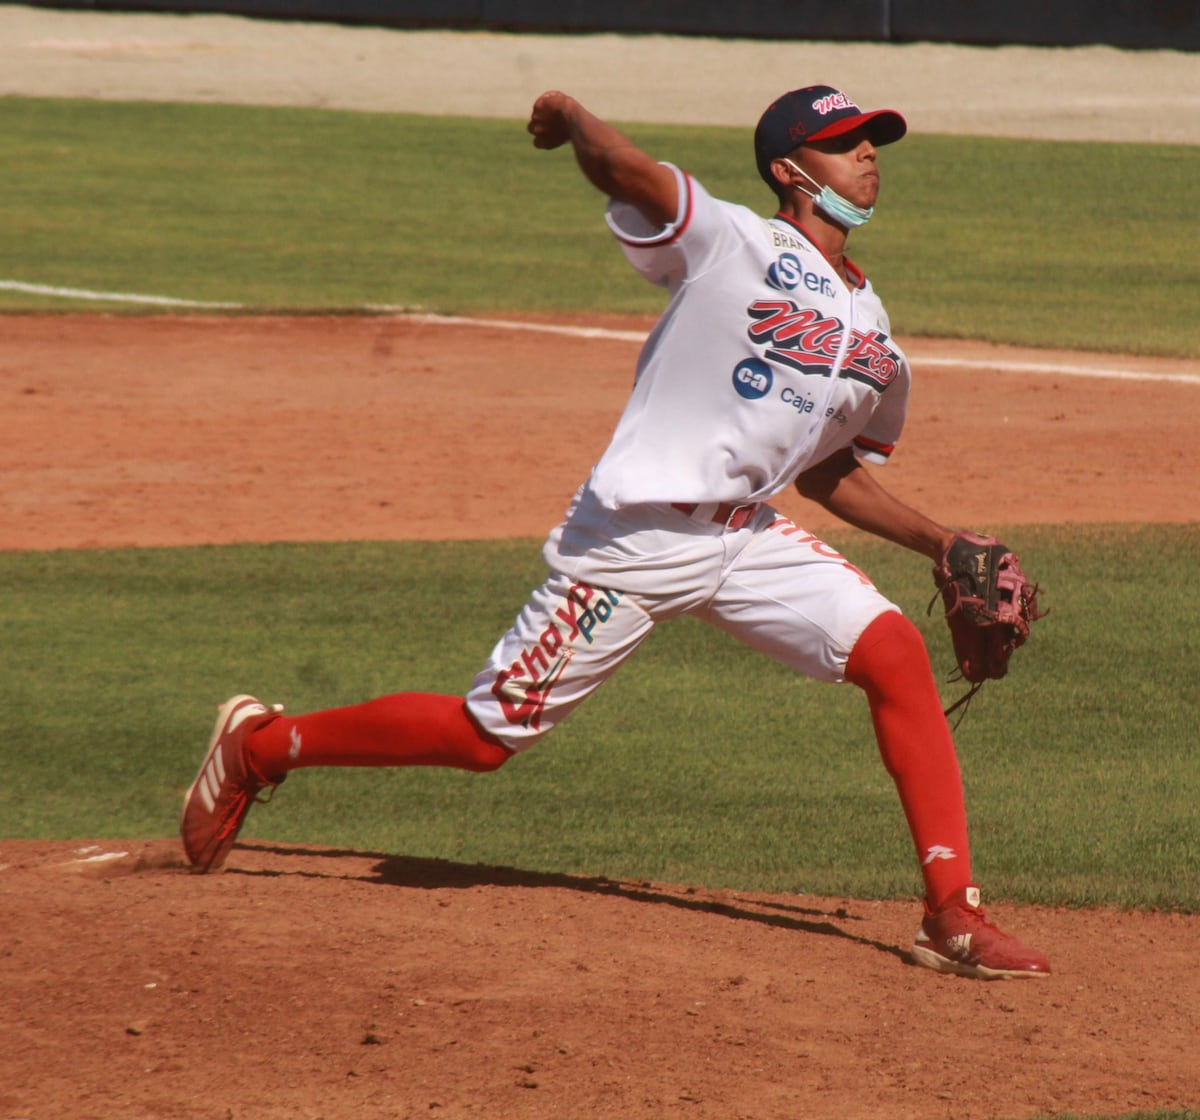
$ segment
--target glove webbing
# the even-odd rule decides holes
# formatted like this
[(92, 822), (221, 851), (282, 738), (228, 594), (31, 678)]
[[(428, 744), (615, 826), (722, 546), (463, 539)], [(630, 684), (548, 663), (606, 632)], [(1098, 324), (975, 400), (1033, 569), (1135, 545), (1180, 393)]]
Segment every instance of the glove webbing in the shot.
[[(948, 719), (952, 713), (962, 707), (962, 712), (952, 726), (952, 730), (956, 730), (966, 715), (972, 700), (982, 687), (986, 680), (980, 680), (972, 685), (966, 693), (944, 710), (943, 714)], [(927, 607), (927, 616), (931, 616), (935, 605), (943, 597), (940, 587), (934, 594)], [(948, 681), (952, 683), (964, 679), (961, 671), (956, 675), (949, 676)]]

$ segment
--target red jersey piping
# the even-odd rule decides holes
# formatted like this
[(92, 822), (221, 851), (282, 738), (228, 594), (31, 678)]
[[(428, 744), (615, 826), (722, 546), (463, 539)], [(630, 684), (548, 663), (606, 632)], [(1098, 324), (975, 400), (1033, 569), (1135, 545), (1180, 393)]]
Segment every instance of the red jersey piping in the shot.
[(885, 458), (889, 457), (895, 451), (895, 444), (882, 443), (865, 437), (860, 435), (854, 438), (853, 442), (856, 446), (860, 447), (865, 451), (872, 452)]
[(685, 205), (683, 217), (671, 228), (665, 231), (661, 236), (647, 240), (636, 240), (617, 235), (619, 241), (633, 248), (653, 248), (673, 242), (683, 234), (689, 225), (692, 214), (693, 202), (692, 180), (689, 174), (681, 170), (684, 182), (685, 198)]

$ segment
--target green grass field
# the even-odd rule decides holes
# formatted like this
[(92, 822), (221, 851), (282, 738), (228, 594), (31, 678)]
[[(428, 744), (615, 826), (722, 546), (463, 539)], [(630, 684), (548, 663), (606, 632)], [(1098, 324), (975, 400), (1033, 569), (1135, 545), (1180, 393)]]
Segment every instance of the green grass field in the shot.
[[(657, 312), (661, 296), (630, 271), (603, 225), (601, 198), (581, 179), (568, 152), (538, 153), (519, 122), (206, 105), (143, 104), (0, 98), (0, 206), (14, 235), (0, 241), (0, 280), (109, 292), (147, 293), (291, 311), (394, 305), (450, 312), (543, 311)], [(1195, 219), (1200, 150), (1183, 146), (1059, 143), (914, 135), (880, 153), (884, 184), (878, 217), (852, 238), (852, 254), (887, 300), (895, 333), (1146, 354), (1198, 357), (1200, 341), (1182, 295), (1200, 284), (1200, 230)], [(628, 130), (647, 149), (692, 171), (716, 194), (762, 210), (772, 201), (753, 170), (747, 130), (639, 125)], [(0, 310), (73, 308), (88, 304), (0, 288)]]
[[(508, 543), (271, 545), (192, 549), (0, 554), (0, 611), (6, 635), (0, 698), (9, 717), (0, 816), (10, 837), (169, 836), (218, 702), (246, 689), (302, 712), (404, 690), (462, 692), (541, 574), (537, 541)], [(625, 670), (542, 746), (487, 777), (437, 770), (305, 772), (294, 776), (271, 808), (252, 814), (245, 834), (557, 871), (644, 877), (752, 889), (880, 897), (908, 896), (920, 890), (898, 801), (877, 755), (859, 692), (802, 680), (699, 623), (684, 620), (662, 627)], [(957, 731), (980, 874), (992, 894), (1034, 903), (1196, 910), (1200, 904), (1200, 775), (1190, 757), (1200, 698), (1182, 682), (1197, 659), (1191, 569), (1200, 544), (1200, 526), (1011, 530), (1009, 542), (1036, 561), (1052, 610), (1005, 680), (985, 687)], [(926, 564), (850, 531), (835, 541), (922, 625), (937, 665), (952, 664), (942, 619), (927, 616)]]

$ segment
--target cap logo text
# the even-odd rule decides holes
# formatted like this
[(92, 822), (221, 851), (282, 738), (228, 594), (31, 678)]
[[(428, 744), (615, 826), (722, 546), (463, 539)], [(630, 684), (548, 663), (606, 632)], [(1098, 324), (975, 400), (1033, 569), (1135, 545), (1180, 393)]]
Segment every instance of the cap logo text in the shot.
[(813, 104), (813, 109), (823, 117), (833, 111), (846, 109), (857, 110), (859, 106), (840, 92), (817, 99)]

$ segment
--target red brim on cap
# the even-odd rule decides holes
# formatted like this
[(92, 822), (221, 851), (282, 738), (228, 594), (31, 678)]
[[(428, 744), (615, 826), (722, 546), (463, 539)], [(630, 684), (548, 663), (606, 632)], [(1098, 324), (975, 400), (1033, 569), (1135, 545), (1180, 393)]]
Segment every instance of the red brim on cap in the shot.
[(872, 143), (877, 146), (889, 144), (899, 140), (906, 134), (907, 126), (905, 118), (895, 110), (883, 109), (842, 118), (805, 137), (804, 143), (839, 136), (865, 125), (869, 125), (869, 133)]

